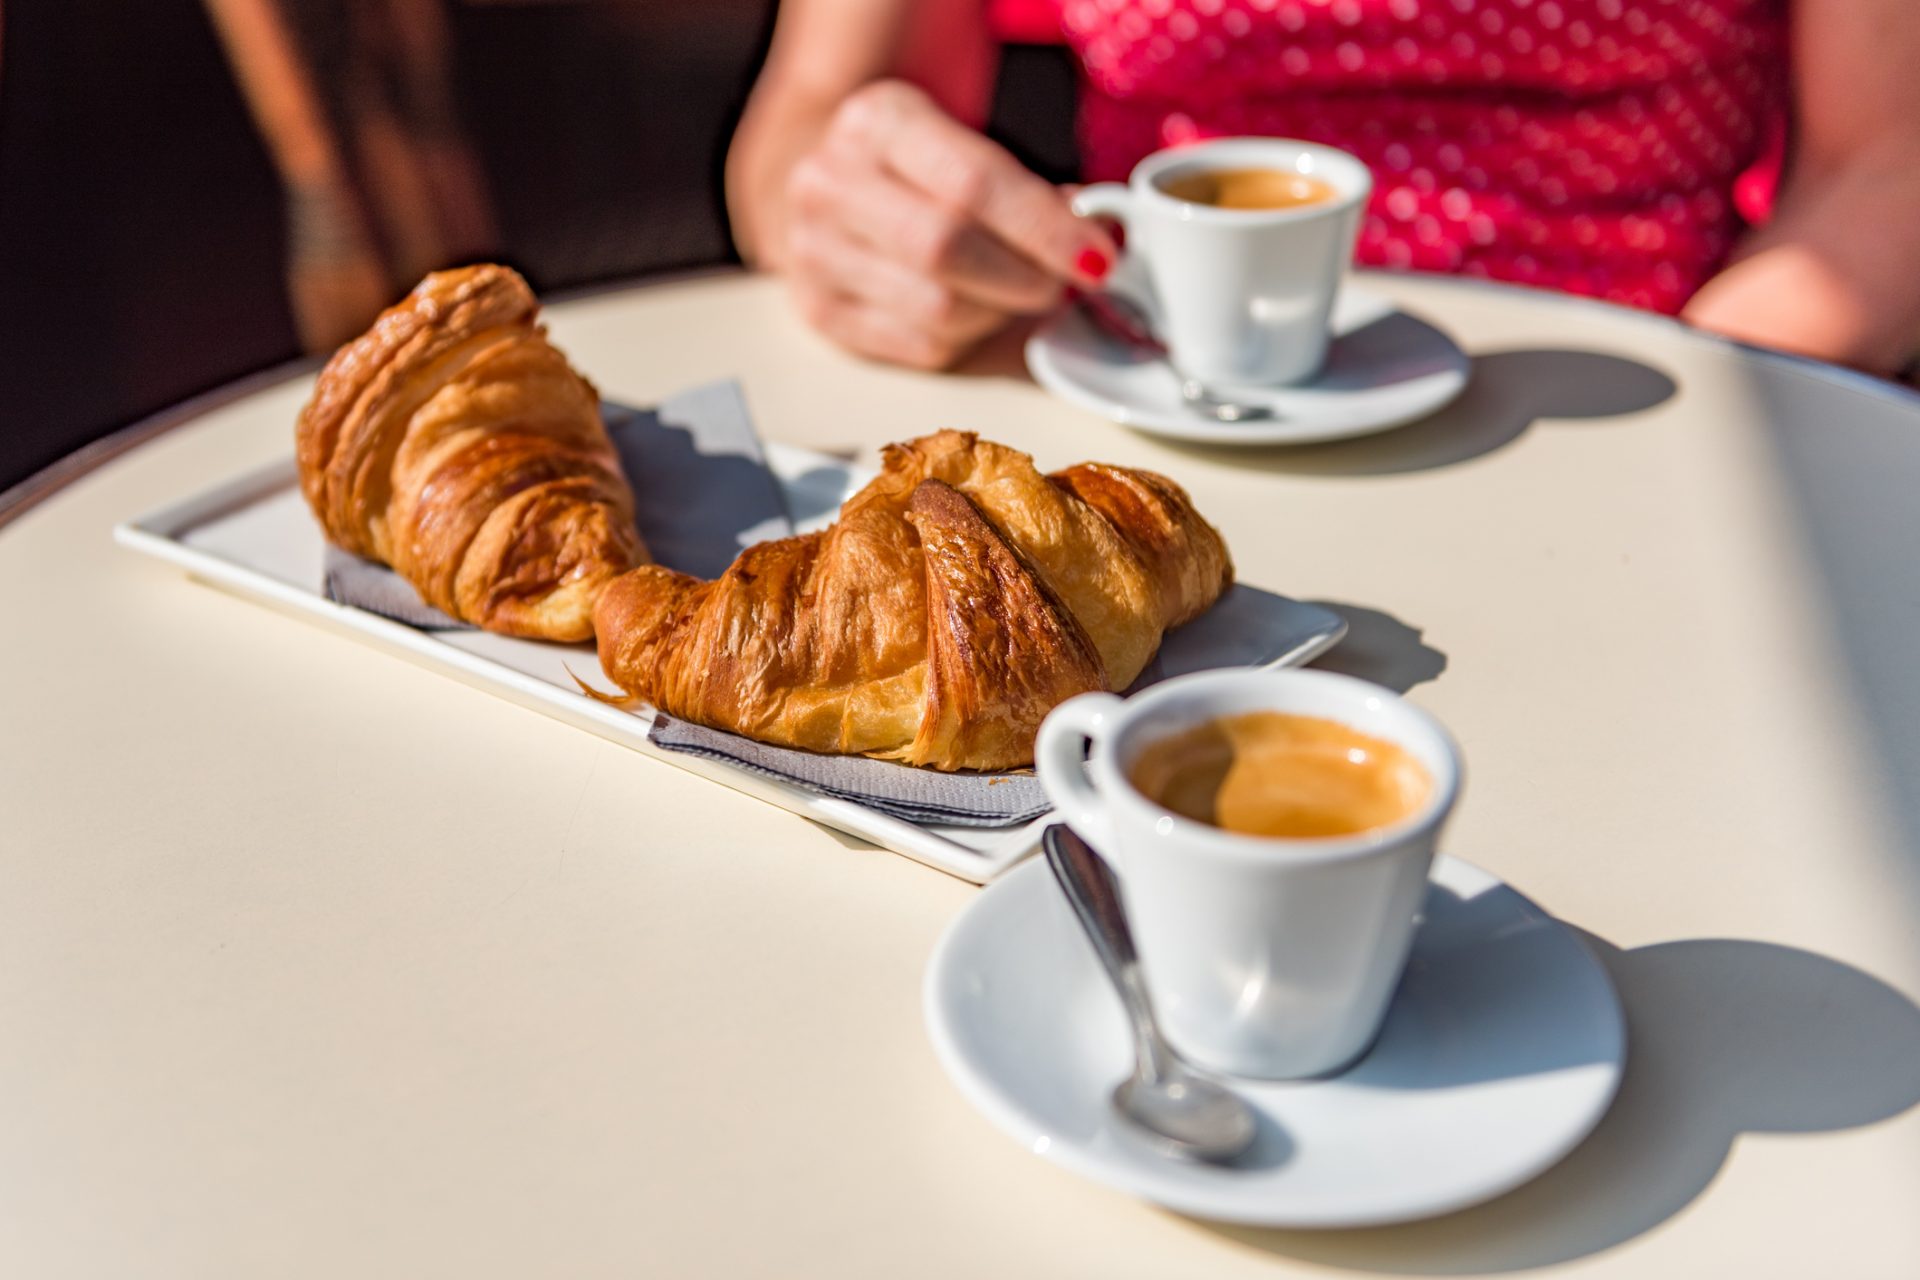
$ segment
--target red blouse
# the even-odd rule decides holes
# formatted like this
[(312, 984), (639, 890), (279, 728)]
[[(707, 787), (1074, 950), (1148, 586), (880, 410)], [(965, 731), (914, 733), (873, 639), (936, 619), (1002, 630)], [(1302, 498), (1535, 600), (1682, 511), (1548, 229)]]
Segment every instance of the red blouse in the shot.
[(1377, 185), (1357, 248), (1364, 263), (1469, 274), (1548, 286), (1674, 312), (1721, 265), (1744, 224), (1734, 202), (1735, 184), (1783, 134), (1785, 19), (1781, 0), (1057, 0), (1065, 37), (1085, 69), (1080, 134), (1087, 179), (1122, 179), (1140, 157), (1164, 146), (1220, 135), (1265, 134), (1320, 141), (1351, 151), (1372, 167)]

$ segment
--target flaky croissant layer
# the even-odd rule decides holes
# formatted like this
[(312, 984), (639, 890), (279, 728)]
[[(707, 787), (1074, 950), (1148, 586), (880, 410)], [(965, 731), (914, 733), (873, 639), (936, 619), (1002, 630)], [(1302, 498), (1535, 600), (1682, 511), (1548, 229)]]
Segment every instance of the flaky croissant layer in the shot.
[(489, 630), (566, 642), (591, 637), (593, 607), (606, 583), (648, 558), (634, 525), (632, 495), (600, 416), (596, 391), (544, 337), (535, 297), (523, 279), (505, 266), (484, 265), (432, 274), (329, 362), (297, 424), (297, 454), (303, 491), (329, 540), (351, 552), (390, 564), (439, 610)]
[(1177, 485), (1154, 473), (1090, 463), (1042, 476), (1026, 453), (947, 430), (887, 450), (881, 475), (845, 503), (833, 527), (749, 548), (720, 579), (705, 582), (653, 565), (620, 576), (602, 595), (594, 620), (603, 670), (621, 689), (681, 718), (781, 745), (829, 753), (873, 755), (941, 769), (1002, 769), (1031, 763), (1034, 732), (1049, 709), (1076, 693), (1129, 686), (1151, 660), (1165, 631), (1200, 614), (1232, 583), (1232, 568), (1224, 543)]

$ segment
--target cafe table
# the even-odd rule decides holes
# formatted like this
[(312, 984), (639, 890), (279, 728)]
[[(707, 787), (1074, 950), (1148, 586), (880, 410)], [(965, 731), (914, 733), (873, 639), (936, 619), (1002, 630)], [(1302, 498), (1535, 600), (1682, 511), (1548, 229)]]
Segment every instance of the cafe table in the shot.
[(1025, 379), (1012, 338), (947, 377), (871, 366), (804, 331), (770, 280), (725, 274), (577, 295), (549, 307), (552, 336), (608, 398), (645, 405), (695, 383), (737, 376), (764, 437), (855, 457), (938, 427), (972, 428), (1057, 466), (1089, 457), (1171, 474), (1226, 535), (1242, 580), (1341, 611), (1352, 632), (1321, 664), (1403, 689), (1458, 735), (1470, 776), (1445, 849), (1496, 874), (1582, 934), (1625, 1005), (1630, 1055), (1618, 1098), (1591, 1138), (1543, 1176), (1489, 1203), (1424, 1223), (1328, 1232), (1243, 1229), (1182, 1217), (1077, 1178), (1002, 1136), (945, 1079), (922, 1024), (922, 976), (937, 939), (982, 890), (124, 550), (111, 527), (288, 454), (312, 365), (266, 374), (129, 429), (7, 496), (0, 535), (0, 1274), (15, 1277), (603, 1276), (1092, 1277), (1555, 1274), (1588, 1277), (1916, 1277), (1920, 1264), (1920, 395), (1867, 377), (1702, 336), (1666, 319), (1510, 287), (1375, 274), (1366, 284), (1451, 331), (1474, 360), (1466, 394), (1435, 418), (1363, 440), (1291, 449), (1171, 446), (1064, 405)]

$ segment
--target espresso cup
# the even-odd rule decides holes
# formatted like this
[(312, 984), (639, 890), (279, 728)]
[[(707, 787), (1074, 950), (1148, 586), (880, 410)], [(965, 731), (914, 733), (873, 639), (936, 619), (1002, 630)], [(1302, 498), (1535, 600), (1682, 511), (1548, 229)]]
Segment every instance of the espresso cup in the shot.
[[(1350, 260), (1372, 180), (1366, 165), (1345, 152), (1303, 141), (1232, 137), (1150, 154), (1135, 167), (1127, 184), (1105, 183), (1083, 188), (1072, 200), (1076, 214), (1115, 218), (1126, 227), (1126, 255), (1144, 265), (1153, 296), (1148, 302), (1177, 370), (1204, 383), (1283, 384), (1311, 378), (1323, 364), (1329, 342), (1329, 319), (1341, 280)], [(1200, 172), (1262, 168), (1313, 179), (1329, 188), (1329, 198), (1314, 203), (1263, 209), (1223, 208), (1176, 197), (1162, 185)], [(1123, 262), (1120, 277), (1138, 276)]]
[[(1043, 723), (1035, 745), (1038, 776), (1061, 817), (1114, 865), (1136, 941), (1143, 977), (1165, 1035), (1184, 1059), (1222, 1073), (1265, 1079), (1310, 1077), (1338, 1071), (1364, 1054), (1379, 1031), (1412, 942), (1438, 834), (1454, 803), (1461, 781), (1460, 757), (1449, 735), (1433, 718), (1385, 688), (1324, 671), (1207, 671), (1167, 681), (1127, 700), (1108, 694), (1083, 694), (1059, 706)], [(1175, 814), (1134, 788), (1129, 774), (1145, 747), (1207, 723), (1261, 710), (1328, 720), (1400, 747), (1422, 766), (1430, 783), (1423, 798), (1395, 822), (1349, 835), (1294, 838), (1242, 835)]]

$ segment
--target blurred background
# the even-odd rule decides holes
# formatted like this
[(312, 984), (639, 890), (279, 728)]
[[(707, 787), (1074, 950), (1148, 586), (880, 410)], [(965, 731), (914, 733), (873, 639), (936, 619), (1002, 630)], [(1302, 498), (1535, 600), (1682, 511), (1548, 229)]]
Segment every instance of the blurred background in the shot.
[[(725, 145), (771, 34), (771, 0), (0, 0), (0, 491), (114, 428), (241, 375), (335, 346), (431, 267), (486, 257), (514, 264), (543, 292), (734, 262), (719, 185)], [(1007, 40), (990, 133), (1055, 181), (1073, 177), (1071, 64), (1014, 2), (999, 19)]]

